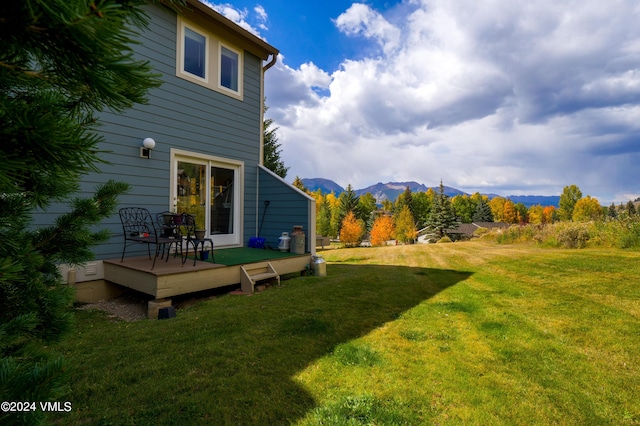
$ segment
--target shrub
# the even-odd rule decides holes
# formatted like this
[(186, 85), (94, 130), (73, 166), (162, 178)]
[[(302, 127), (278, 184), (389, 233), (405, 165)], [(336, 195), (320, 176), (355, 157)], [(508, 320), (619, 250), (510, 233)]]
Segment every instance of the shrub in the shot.
[(535, 236), (537, 232), (535, 225), (513, 225), (506, 230), (496, 233), (496, 241), (501, 244), (508, 244), (530, 242), (535, 241)]
[(480, 227), (474, 231), (473, 236), (476, 237), (481, 237), (489, 233), (489, 229), (484, 227)]
[(588, 227), (588, 224), (582, 223), (568, 223), (567, 225), (558, 231), (558, 241), (564, 248), (584, 248), (586, 245), (590, 238)]
[(600, 247), (615, 247), (624, 249), (635, 248), (640, 248), (640, 216), (627, 216), (616, 219), (609, 218), (597, 221), (576, 223), (572, 222), (559, 222), (551, 224), (517, 226), (513, 226), (502, 232), (497, 233), (491, 232), (483, 234), (483, 238), (493, 238), (500, 244), (507, 244), (532, 242), (545, 247), (584, 248), (588, 245)]
[(618, 221), (619, 229), (616, 235), (616, 246), (620, 248), (640, 248), (640, 216), (638, 215), (624, 217)]
[(452, 240), (447, 236), (445, 236), (441, 238), (435, 243), (452, 243)]

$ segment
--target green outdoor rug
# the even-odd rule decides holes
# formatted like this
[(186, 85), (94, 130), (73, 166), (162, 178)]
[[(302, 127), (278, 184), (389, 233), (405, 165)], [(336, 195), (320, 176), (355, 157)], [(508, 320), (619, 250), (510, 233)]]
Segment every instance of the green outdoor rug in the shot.
[[(288, 252), (282, 252), (274, 250), (243, 247), (241, 248), (219, 249), (214, 250), (214, 263), (229, 266), (253, 263), (268, 260), (289, 257), (299, 255)], [(212, 262), (210, 254), (207, 262)]]

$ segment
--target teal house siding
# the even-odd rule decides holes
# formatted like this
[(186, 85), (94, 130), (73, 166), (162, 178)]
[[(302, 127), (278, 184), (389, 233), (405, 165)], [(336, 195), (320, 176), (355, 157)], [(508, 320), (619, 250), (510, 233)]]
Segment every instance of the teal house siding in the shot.
[[(315, 199), (291, 185), (286, 185), (282, 179), (266, 168), (259, 166), (259, 197), (258, 201), (260, 220), (262, 225), (259, 236), (266, 239), (265, 245), (277, 248), (280, 237), (284, 231), (291, 234), (293, 226), (300, 225), (305, 233), (306, 252), (315, 254)], [(264, 222), (262, 219), (264, 212)]]
[[(197, 28), (204, 28), (219, 39), (219, 44), (227, 43), (241, 53), (242, 91), (235, 96), (201, 85), (177, 75), (177, 43), (180, 21), (176, 13), (165, 7), (148, 5), (149, 26), (139, 36), (140, 44), (133, 46), (137, 58), (149, 61), (162, 81), (162, 85), (149, 91), (147, 104), (137, 105), (121, 114), (105, 111), (100, 114), (98, 131), (104, 139), (100, 146), (105, 163), (97, 165), (101, 173), (90, 173), (82, 178), (79, 196), (88, 197), (94, 193), (96, 187), (110, 179), (130, 183), (131, 191), (120, 198), (120, 207), (132, 206), (145, 207), (153, 214), (167, 210), (176, 211), (178, 204), (178, 161), (193, 157), (198, 161), (211, 161), (205, 168), (210, 170), (215, 162), (236, 166), (235, 182), (228, 191), (238, 191), (232, 210), (238, 219), (234, 228), (235, 241), (221, 246), (243, 246), (256, 232), (262, 199), (272, 201), (264, 226), (272, 243), (284, 231), (290, 232), (293, 224), (302, 224), (309, 233), (309, 200), (294, 193), (291, 186), (280, 180), (276, 182), (260, 168), (263, 125), (262, 106), (264, 60), (277, 57), (277, 50), (194, 0), (188, 0), (190, 10), (181, 19), (194, 20)], [(124, 239), (118, 213), (99, 225), (100, 229), (110, 229), (112, 239), (94, 249), (97, 260), (120, 258)], [(34, 217), (35, 226), (48, 224), (67, 209), (66, 205), (57, 205)], [(144, 138), (153, 138), (156, 144), (148, 159), (140, 156), (140, 148)], [(127, 248), (127, 256), (146, 255), (146, 246)], [(211, 178), (207, 181), (211, 189), (205, 192), (201, 185), (192, 187), (205, 194), (220, 185)], [(202, 207), (205, 213), (213, 206)], [(270, 218), (269, 213), (279, 214)]]
[[(147, 105), (138, 105), (122, 114), (104, 112), (100, 117), (100, 131), (105, 138), (102, 148), (109, 152), (102, 157), (110, 163), (100, 166), (102, 173), (89, 175), (82, 183), (89, 195), (96, 185), (112, 178), (129, 183), (132, 191), (121, 198), (121, 206), (143, 206), (153, 213), (174, 209), (170, 194), (170, 150), (175, 149), (245, 162), (243, 181), (244, 185), (242, 236), (251, 234), (255, 222), (256, 166), (260, 162), (261, 118), (260, 80), (262, 61), (247, 51), (244, 52), (243, 89), (243, 100), (236, 99), (185, 80), (176, 76), (176, 14), (167, 9), (149, 6), (150, 25), (141, 35), (141, 45), (136, 46), (137, 57), (150, 61), (163, 82), (161, 87), (150, 90)], [(102, 225), (112, 230), (113, 237), (108, 243), (96, 248), (96, 256), (101, 259), (118, 257), (123, 252), (120, 218), (116, 215)], [(152, 150), (150, 159), (140, 158), (139, 151), (142, 139), (150, 137), (156, 141), (156, 147)], [(128, 255), (145, 254), (146, 247), (140, 247), (137, 253), (134, 245)]]

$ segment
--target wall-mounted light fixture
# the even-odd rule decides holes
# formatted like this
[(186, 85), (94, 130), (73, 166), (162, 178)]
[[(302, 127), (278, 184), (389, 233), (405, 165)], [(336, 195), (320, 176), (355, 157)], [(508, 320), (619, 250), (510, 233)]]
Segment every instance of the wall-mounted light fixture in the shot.
[(156, 145), (155, 140), (149, 137), (148, 137), (143, 140), (143, 145), (140, 149), (140, 157), (149, 159), (151, 151), (155, 146)]

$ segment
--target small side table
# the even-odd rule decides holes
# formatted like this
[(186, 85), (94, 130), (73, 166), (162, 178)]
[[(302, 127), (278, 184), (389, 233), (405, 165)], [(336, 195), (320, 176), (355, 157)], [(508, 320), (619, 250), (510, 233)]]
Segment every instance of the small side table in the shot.
[(210, 238), (196, 239), (198, 238), (187, 238), (187, 253), (184, 258), (184, 264), (188, 256), (188, 244), (192, 244), (194, 248), (194, 262), (193, 264), (195, 267), (198, 256), (198, 249), (201, 245), (201, 252), (205, 252), (206, 243), (208, 242), (210, 247), (209, 249), (211, 253), (211, 261), (214, 262), (214, 250), (213, 240)]

